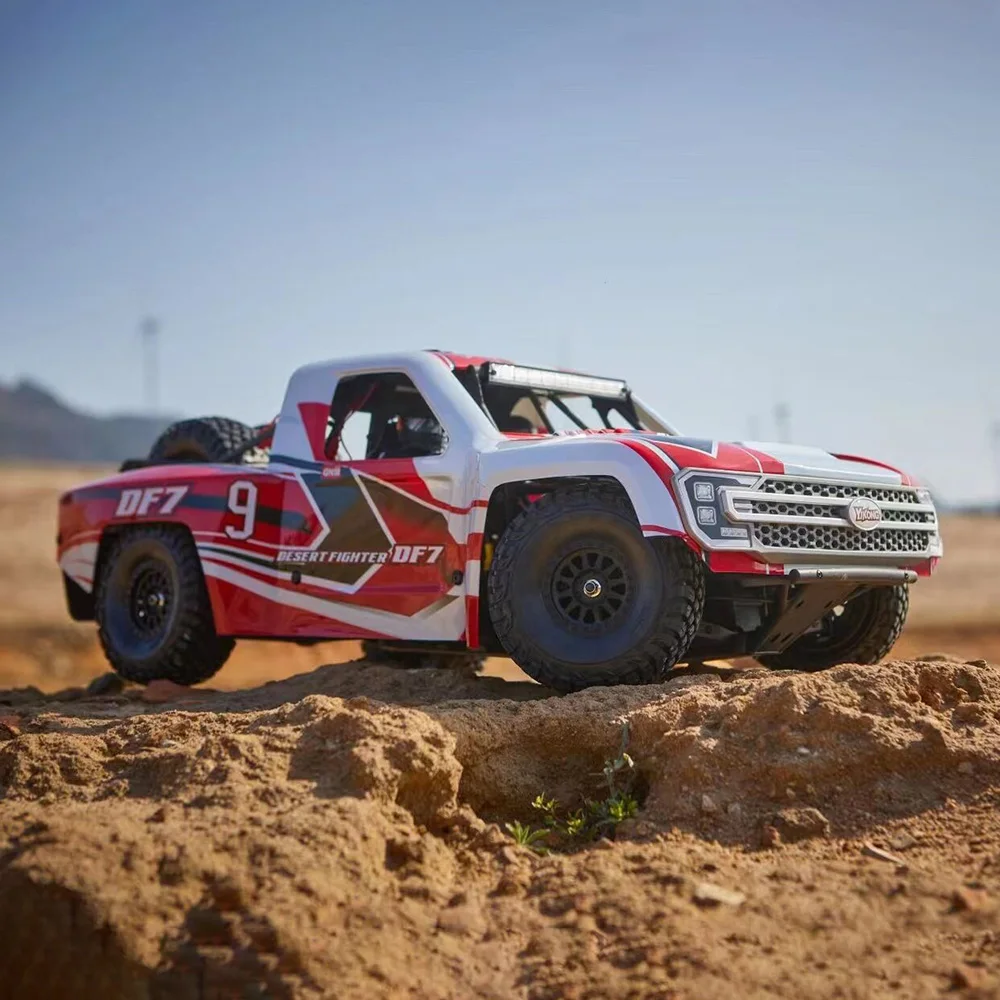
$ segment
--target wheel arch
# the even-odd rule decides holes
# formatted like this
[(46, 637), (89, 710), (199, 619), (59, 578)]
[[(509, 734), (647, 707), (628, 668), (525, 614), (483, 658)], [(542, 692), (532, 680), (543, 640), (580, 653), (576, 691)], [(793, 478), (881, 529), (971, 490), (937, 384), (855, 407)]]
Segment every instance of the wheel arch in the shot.
[[(199, 566), (209, 599), (213, 620), (217, 628), (221, 622), (225, 622), (225, 610), (221, 597), (211, 578), (205, 571), (203, 554), (199, 548), (190, 527), (182, 521), (172, 520), (145, 520), (139, 523), (113, 523), (106, 526), (100, 536), (95, 564), (92, 590), (88, 593), (81, 592), (87, 603), (86, 610), (89, 617), (76, 620), (96, 620), (96, 608), (95, 604), (99, 578), (107, 567), (108, 556), (116, 540), (127, 533), (149, 527), (166, 527), (185, 535), (197, 553)], [(76, 595), (73, 599), (79, 600), (79, 595)]]
[[(704, 565), (682, 538), (644, 538), (629, 493), (615, 477), (597, 475), (550, 479), (544, 496), (530, 503), (503, 529), (492, 565), (480, 581), (482, 602), (497, 645), (534, 679), (565, 693), (596, 684), (651, 683), (689, 647), (701, 618), (704, 595)], [(590, 598), (598, 599), (605, 588), (613, 605), (604, 618), (622, 616), (607, 629), (586, 635), (560, 621), (553, 600), (562, 608), (571, 595), (560, 568), (571, 556), (575, 561), (574, 575), (610, 572), (603, 587), (598, 580)], [(563, 596), (544, 597), (556, 578), (561, 581)], [(582, 562), (577, 552), (581, 544), (596, 549)], [(580, 620), (579, 612), (572, 616), (578, 622), (599, 626), (593, 614)]]
[[(616, 489), (627, 500), (638, 525), (646, 537), (680, 536), (699, 555), (700, 550), (685, 530), (672, 495), (662, 480), (644, 481), (641, 476), (631, 477), (617, 469), (583, 474), (560, 474), (531, 476), (512, 476), (492, 484), (484, 503), (474, 508), (478, 514), (470, 531), (471, 544), (466, 565), (476, 573), (467, 590), (467, 638), (470, 646), (478, 646), (505, 656), (493, 628), (488, 609), (488, 579), (494, 549), (509, 526), (525, 507), (524, 501), (536, 495), (542, 495), (588, 483), (604, 483)], [(649, 515), (658, 505), (657, 516), (644, 521), (643, 514)]]

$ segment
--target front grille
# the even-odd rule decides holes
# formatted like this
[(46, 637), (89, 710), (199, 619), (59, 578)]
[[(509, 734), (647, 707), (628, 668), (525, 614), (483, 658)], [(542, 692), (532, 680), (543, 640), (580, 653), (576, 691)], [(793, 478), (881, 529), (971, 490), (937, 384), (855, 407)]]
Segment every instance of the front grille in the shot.
[(852, 527), (773, 524), (760, 524), (756, 526), (757, 539), (763, 547), (773, 549), (808, 550), (850, 553), (860, 552), (896, 554), (905, 553), (924, 553), (930, 548), (930, 533), (922, 530), (878, 529), (866, 532)]
[(771, 478), (762, 481), (756, 488), (759, 492), (807, 497), (811, 496), (826, 497), (835, 497), (851, 499), (858, 496), (866, 497), (881, 503), (896, 503), (919, 504), (915, 489), (903, 487), (898, 488), (890, 487), (858, 485), (833, 482)]
[[(776, 515), (775, 519), (785, 515), (831, 518), (843, 518), (846, 506), (821, 505), (795, 502), (791, 503), (766, 500), (752, 500), (748, 509), (755, 513)], [(935, 515), (930, 511), (883, 508), (883, 521), (934, 523)]]
[[(748, 489), (725, 488), (727, 517), (733, 522), (746, 524), (753, 533), (757, 546), (764, 551), (788, 551), (796, 553), (894, 555), (922, 556), (932, 549), (932, 537), (937, 531), (937, 518), (933, 506), (922, 502), (914, 488), (878, 486), (814, 480), (767, 477)], [(856, 497), (865, 497), (878, 503), (882, 511), (882, 524), (873, 530), (861, 530), (848, 521), (848, 506)]]

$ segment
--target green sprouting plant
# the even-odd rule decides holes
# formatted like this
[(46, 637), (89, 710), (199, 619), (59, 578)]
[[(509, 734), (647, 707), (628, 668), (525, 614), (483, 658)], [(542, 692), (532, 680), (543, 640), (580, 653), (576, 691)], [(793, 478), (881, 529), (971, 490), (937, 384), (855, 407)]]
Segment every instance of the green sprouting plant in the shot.
[(630, 729), (629, 724), (626, 720), (622, 727), (620, 750), (617, 756), (606, 761), (602, 772), (608, 787), (608, 795), (611, 799), (615, 795), (629, 793), (634, 779), (634, 760), (626, 751), (630, 736)]
[(589, 825), (594, 833), (598, 834), (609, 828), (614, 829), (622, 822), (637, 815), (638, 809), (638, 801), (630, 793), (618, 791), (601, 800), (587, 800), (587, 807), (589, 815)]
[[(560, 816), (558, 802), (543, 792), (536, 796), (531, 806), (542, 815), (543, 828), (534, 830), (529, 826), (516, 822), (506, 826), (517, 842), (533, 846), (551, 833), (567, 846), (584, 841), (594, 840), (601, 836), (612, 835), (620, 823), (637, 815), (639, 806), (638, 801), (632, 792), (635, 776), (635, 762), (626, 750), (630, 735), (627, 721), (623, 726), (619, 753), (606, 761), (602, 773), (608, 791), (603, 799), (584, 799), (584, 806)], [(548, 847), (534, 848), (546, 853)]]
[(550, 832), (545, 829), (533, 829), (529, 824), (524, 824), (516, 820), (512, 823), (505, 823), (506, 828), (511, 834), (513, 838), (518, 845), (527, 847), (539, 853), (545, 853), (547, 849), (541, 842)]
[(545, 825), (551, 828), (556, 828), (559, 822), (556, 812), (558, 805), (555, 799), (547, 798), (544, 793), (540, 793), (532, 802), (532, 807), (543, 814)]
[(587, 825), (586, 817), (583, 810), (578, 810), (568, 815), (563, 824), (563, 828), (567, 836), (571, 838), (579, 838), (585, 833)]

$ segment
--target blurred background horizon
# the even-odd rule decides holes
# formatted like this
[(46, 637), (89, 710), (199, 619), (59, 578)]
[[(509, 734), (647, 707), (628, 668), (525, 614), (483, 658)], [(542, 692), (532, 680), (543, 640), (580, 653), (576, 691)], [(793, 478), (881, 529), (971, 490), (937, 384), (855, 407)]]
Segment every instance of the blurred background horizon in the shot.
[[(566, 366), (619, 377), (683, 431), (731, 439), (779, 439), (872, 456), (913, 471), (948, 502), (994, 503), (1000, 493), (1000, 58), (1000, 3), (989, 0), (812, 3), (636, 2), (385, 3), (148, 3), (0, 0), (0, 383), (28, 378), (82, 412), (189, 415), (220, 413), (257, 423), (274, 416), (293, 367), (324, 358), (429, 347), (505, 356), (529, 364)], [(28, 405), (23, 394), (8, 393), (8, 412)], [(143, 364), (156, 343), (156, 378)]]

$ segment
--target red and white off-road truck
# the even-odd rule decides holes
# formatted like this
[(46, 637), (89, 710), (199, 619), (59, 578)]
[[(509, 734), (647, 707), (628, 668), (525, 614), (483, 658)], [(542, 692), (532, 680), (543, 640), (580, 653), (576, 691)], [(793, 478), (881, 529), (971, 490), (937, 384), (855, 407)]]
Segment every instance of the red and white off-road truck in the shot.
[(163, 677), (186, 685), (208, 679), (223, 665), (236, 639), (363, 640), (372, 654), (406, 663), (508, 654), (530, 677), (564, 692), (595, 685), (657, 682), (675, 662), (750, 655), (771, 666), (816, 670), (841, 662), (875, 663), (890, 650), (907, 616), (908, 584), (931, 573), (943, 551), (932, 497), (905, 474), (877, 461), (789, 445), (731, 443), (681, 436), (618, 380), (434, 351), (309, 364), (293, 372), (278, 418), (256, 429), (220, 417), (183, 421), (166, 430), (146, 459), (127, 462), (120, 474), (67, 491), (59, 504), (58, 551), (70, 613), (76, 620), (96, 620), (106, 657), (123, 677), (140, 682)]

